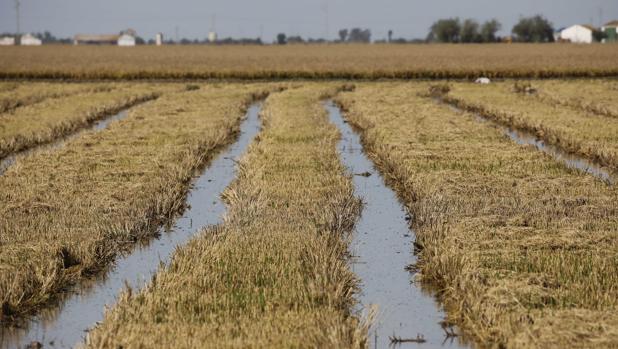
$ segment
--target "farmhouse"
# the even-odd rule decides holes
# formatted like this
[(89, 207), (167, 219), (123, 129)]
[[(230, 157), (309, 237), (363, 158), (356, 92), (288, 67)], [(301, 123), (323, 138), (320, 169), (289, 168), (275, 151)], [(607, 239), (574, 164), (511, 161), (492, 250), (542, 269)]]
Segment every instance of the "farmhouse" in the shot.
[(592, 26), (588, 25), (578, 25), (580, 24), (568, 27), (564, 29), (560, 32), (560, 41), (567, 41), (573, 43), (592, 43), (594, 40), (594, 36), (593, 34), (596, 29)]
[(135, 46), (136, 44), (136, 39), (134, 35), (129, 34), (125, 33), (125, 34), (120, 35), (117, 41), (118, 46)]
[(603, 33), (605, 34), (605, 39), (604, 37), (603, 42), (618, 42), (618, 20), (614, 20), (605, 24), (602, 28)]
[(120, 36), (118, 35), (99, 35), (83, 34), (79, 34), (74, 36), (74, 44), (77, 45), (116, 45)]
[(26, 34), (21, 37), (20, 44), (24, 46), (38, 46), (42, 45), (42, 40), (38, 38), (37, 38), (31, 34)]
[(134, 30), (128, 29), (129, 30), (123, 31), (119, 34), (105, 34), (101, 35), (91, 34), (79, 34), (75, 35), (74, 40), (74, 45), (107, 45), (130, 46), (135, 46), (136, 42), (136, 35)]
[(10, 46), (15, 45), (15, 37), (5, 36), (4, 37), (0, 37), (0, 46)]

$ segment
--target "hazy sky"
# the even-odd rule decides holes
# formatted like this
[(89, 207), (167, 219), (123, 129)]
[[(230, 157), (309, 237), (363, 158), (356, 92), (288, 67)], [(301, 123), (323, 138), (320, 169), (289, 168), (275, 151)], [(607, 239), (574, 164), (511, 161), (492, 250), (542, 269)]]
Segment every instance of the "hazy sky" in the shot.
[[(202, 1), (194, 0), (21, 0), (21, 32), (33, 32), (49, 30), (57, 36), (68, 37), (78, 33), (116, 33), (123, 29), (132, 28), (145, 38), (152, 38), (156, 32), (162, 32), (173, 39), (177, 27), (180, 37), (204, 38), (211, 27), (212, 16), (216, 14), (215, 27), (220, 37), (261, 37), (270, 43), (279, 32), (306, 37), (336, 37), (338, 29), (357, 26), (372, 29), (374, 39), (384, 38), (389, 29), (394, 30), (394, 37), (424, 38), (431, 23), (438, 18), (457, 16), (464, 18), (471, 17), (481, 21), (496, 17), (503, 25), (502, 34), (509, 32), (519, 17), (540, 13), (546, 16), (557, 28), (576, 23), (590, 23), (596, 25), (618, 18), (618, 0), (436, 0), (432, 1), (412, 0), (263, 0), (259, 1), (221, 0)], [(14, 0), (0, 0), (0, 32), (14, 32), (16, 25)]]

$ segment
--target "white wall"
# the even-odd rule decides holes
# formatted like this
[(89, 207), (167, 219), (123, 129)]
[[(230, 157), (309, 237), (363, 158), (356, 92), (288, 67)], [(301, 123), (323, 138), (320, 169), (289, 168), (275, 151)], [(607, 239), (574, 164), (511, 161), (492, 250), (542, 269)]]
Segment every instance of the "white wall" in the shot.
[(135, 46), (136, 42), (134, 37), (133, 36), (124, 34), (123, 36), (122, 34), (118, 40), (118, 46)]
[(0, 46), (10, 46), (15, 45), (15, 39), (12, 37), (3, 37), (1, 38), (0, 39)]
[(24, 46), (37, 46), (42, 45), (42, 41), (39, 39), (29, 34), (28, 34), (21, 36), (20, 44)]
[(593, 35), (592, 30), (586, 27), (579, 25), (574, 25), (563, 30), (560, 35), (560, 38), (564, 40), (568, 40), (573, 43), (593, 43)]

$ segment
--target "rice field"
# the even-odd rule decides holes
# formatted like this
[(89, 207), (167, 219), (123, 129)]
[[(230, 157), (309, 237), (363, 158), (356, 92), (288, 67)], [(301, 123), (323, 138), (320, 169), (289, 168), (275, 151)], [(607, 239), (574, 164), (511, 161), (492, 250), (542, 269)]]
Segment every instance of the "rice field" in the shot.
[(229, 207), (224, 223), (203, 232), (185, 247), (178, 249), (170, 265), (159, 272), (151, 285), (141, 294), (124, 293), (117, 308), (109, 313), (104, 322), (89, 338), (89, 347), (195, 347), (205, 343), (214, 347), (363, 347), (366, 343), (366, 329), (350, 312), (357, 283), (346, 262), (348, 236), (360, 210), (360, 201), (354, 197), (350, 179), (346, 177), (335, 148), (338, 137), (337, 129), (330, 124), (320, 100), (336, 93), (338, 87), (318, 85), (294, 89), (269, 97), (262, 111), (264, 129), (239, 165), (240, 170), (237, 179), (223, 195)]
[(618, 320), (616, 316), (618, 258), (616, 247), (618, 243), (618, 191), (591, 176), (564, 167), (530, 147), (517, 146), (487, 122), (479, 122), (472, 113), (458, 114), (448, 107), (422, 95), (427, 87), (422, 84), (380, 84), (358, 86), (355, 92), (341, 94), (338, 100), (348, 112), (348, 117), (362, 132), (366, 148), (409, 208), (421, 258), (417, 266), (421, 280), (437, 286), (448, 310), (448, 320), (461, 325), (478, 343), (508, 347), (611, 347), (616, 345)]
[[(247, 47), (195, 47), (141, 47), (133, 50), (99, 47), (31, 50), (29, 59), (17, 64), (23, 48), (0, 49), (2, 78), (52, 79), (48, 81), (13, 80), (0, 82), (0, 158), (16, 157), (0, 176), (0, 346), (12, 346), (8, 329), (25, 330), (42, 312), (63, 313), (63, 301), (97, 286), (120, 258), (160, 242), (158, 236), (177, 224), (197, 184), (195, 178), (238, 139), (246, 110), (259, 103), (261, 129), (236, 164), (236, 175), (222, 195), (227, 210), (220, 223), (196, 231), (187, 243), (175, 246), (169, 262), (150, 266), (155, 276), (138, 289), (127, 286), (80, 338), (88, 348), (199, 347), (316, 347), (361, 348), (376, 346), (370, 335), (382, 309), (360, 304), (365, 285), (355, 271), (355, 238), (370, 233), (387, 236), (389, 231), (358, 232), (356, 224), (371, 206), (358, 193), (355, 178), (380, 174), (405, 207), (411, 264), (397, 267), (407, 271), (407, 282), (445, 317), (436, 325), (449, 347), (557, 348), (618, 346), (618, 191), (616, 185), (563, 163), (550, 154), (513, 141), (503, 129), (519, 130), (614, 174), (618, 172), (618, 128), (617, 81), (603, 77), (617, 74), (616, 51), (597, 44), (585, 50), (576, 45), (516, 45), (416, 46), (373, 45), (359, 51), (357, 45), (300, 46), (256, 48), (250, 55)], [(362, 139), (362, 149), (376, 167), (353, 173), (345, 165), (346, 147), (341, 130), (331, 122), (324, 103), (333, 100)], [(426, 343), (430, 336), (397, 330), (388, 341)], [(480, 75), (508, 78), (485, 85), (439, 78), (469, 78)], [(41, 346), (73, 346), (41, 337)], [(215, 197), (202, 197), (199, 204), (214, 205)], [(74, 63), (77, 56), (84, 56), (89, 66)], [(401, 79), (420, 76), (433, 81)], [(560, 77), (590, 77), (571, 81)], [(547, 59), (558, 60), (549, 70)], [(95, 131), (91, 125), (108, 121)], [(239, 79), (205, 81), (200, 78)], [(58, 81), (53, 78), (95, 81)], [(385, 253), (384, 263), (395, 258)]]
[[(563, 103), (555, 103), (550, 100), (535, 97), (535, 94), (517, 92), (512, 82), (496, 83), (487, 88), (479, 84), (454, 83), (445, 97), (447, 101), (465, 109), (472, 111), (512, 127), (532, 132), (548, 143), (557, 145), (569, 151), (592, 159), (614, 170), (618, 170), (618, 124), (615, 118), (586, 110), (582, 108), (571, 108)], [(608, 100), (615, 94), (614, 90), (608, 88), (592, 95), (591, 101), (600, 100), (599, 105), (606, 105), (611, 108), (612, 102), (603, 102), (603, 99)], [(541, 91), (549, 90), (565, 99), (574, 100), (568, 93), (561, 93), (564, 89), (552, 89), (551, 85)], [(586, 82), (581, 82), (582, 89), (581, 93), (585, 93)]]
[(618, 77), (618, 52), (613, 45), (498, 44), (486, 45), (481, 44), (381, 45), (346, 44), (342, 45), (269, 45), (265, 46), (235, 45), (164, 46), (160, 47), (140, 46), (127, 50), (121, 47), (73, 46), (63, 46), (61, 50), (54, 46), (32, 47), (3, 47), (0, 51), (0, 78), (61, 79), (107, 79), (112, 80), (135, 79), (289, 79), (406, 79), (414, 78), (435, 79), (443, 78), (472, 79), (482, 76), (493, 78), (561, 78), (584, 77)]
[[(183, 205), (185, 192), (194, 171), (205, 164), (220, 147), (231, 141), (237, 129), (243, 109), (256, 98), (268, 93), (267, 88), (258, 86), (242, 87), (232, 85), (207, 87), (191, 91), (176, 91), (165, 94), (155, 101), (143, 104), (131, 110), (129, 117), (96, 134), (87, 134), (70, 142), (60, 149), (35, 153), (17, 162), (0, 177), (0, 266), (1, 317), (3, 322), (32, 311), (48, 302), (67, 285), (107, 266), (117, 254), (129, 245), (154, 233), (158, 225), (166, 223)], [(178, 121), (170, 125), (169, 118), (174, 118)]]

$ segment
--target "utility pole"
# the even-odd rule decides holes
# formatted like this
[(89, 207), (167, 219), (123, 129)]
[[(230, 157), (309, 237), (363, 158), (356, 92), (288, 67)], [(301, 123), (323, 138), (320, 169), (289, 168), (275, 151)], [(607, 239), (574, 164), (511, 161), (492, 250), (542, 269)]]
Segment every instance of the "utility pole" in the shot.
[(325, 20), (324, 24), (325, 26), (324, 39), (328, 40), (329, 38), (329, 13), (328, 2), (324, 1), (326, 2), (322, 3), (322, 10), (324, 13), (324, 20)]
[(16, 34), (19, 35), (20, 33), (20, 0), (15, 0), (16, 18)]
[(177, 26), (175, 26), (175, 43), (178, 44), (179, 42), (179, 27)]
[(216, 14), (212, 14), (211, 17), (211, 23), (209, 32), (215, 32), (216, 30)]

